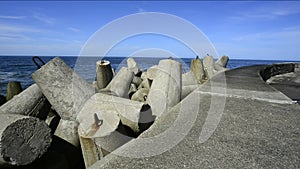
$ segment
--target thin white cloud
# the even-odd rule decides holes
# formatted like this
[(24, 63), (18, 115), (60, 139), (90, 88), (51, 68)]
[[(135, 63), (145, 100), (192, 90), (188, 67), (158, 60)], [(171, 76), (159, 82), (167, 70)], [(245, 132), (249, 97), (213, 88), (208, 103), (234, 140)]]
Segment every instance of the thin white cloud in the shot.
[(18, 25), (4, 24), (0, 24), (0, 33), (9, 33), (24, 32), (42, 32), (43, 30), (38, 29), (30, 27), (29, 27), (22, 25)]
[(26, 40), (25, 41), (31, 40), (30, 38), (24, 35), (20, 34), (11, 34), (7, 33), (9, 34), (0, 34), (0, 41), (6, 41), (4, 42), (9, 41), (11, 41), (18, 42)]
[(68, 27), (67, 29), (74, 32), (80, 32), (80, 29), (79, 29), (72, 27)]
[(16, 20), (20, 19), (24, 19), (27, 17), (25, 16), (16, 16), (4, 15), (0, 15), (0, 19), (15, 19)]
[(270, 5), (249, 5), (249, 8), (246, 9), (241, 11), (236, 12), (234, 16), (230, 16), (229, 18), (233, 20), (243, 21), (254, 20), (269, 20), (276, 19), (280, 17), (283, 17), (295, 14), (299, 14), (300, 12), (300, 6), (287, 3), (278, 3), (280, 4)]
[(46, 24), (50, 24), (50, 25), (54, 24), (56, 20), (55, 19), (48, 16), (44, 14), (38, 13), (34, 13), (33, 16), (33, 18)]

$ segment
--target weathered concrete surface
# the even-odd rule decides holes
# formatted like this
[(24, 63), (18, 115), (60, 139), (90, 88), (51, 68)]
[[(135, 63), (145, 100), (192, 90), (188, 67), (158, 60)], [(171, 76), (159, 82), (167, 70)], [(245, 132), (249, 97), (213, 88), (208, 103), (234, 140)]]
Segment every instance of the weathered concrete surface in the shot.
[(93, 95), (95, 91), (93, 87), (81, 77), (70, 68), (67, 64), (63, 62), (63, 60), (58, 57), (56, 57), (43, 66), (38, 70), (32, 74), (32, 78), (41, 89), (43, 93), (49, 101), (53, 107), (63, 120), (75, 120), (78, 113), (85, 102), (88, 99)]
[(196, 85), (198, 84), (194, 77), (192, 72), (190, 70), (189, 72), (182, 74), (182, 86)]
[(270, 78), (267, 82), (273, 87), (280, 91), (286, 95), (290, 98), (294, 100), (300, 100), (300, 72), (290, 72), (292, 73), (287, 73), (275, 76)]
[(197, 57), (196, 59), (192, 59), (191, 62), (190, 66), (190, 70), (196, 82), (199, 84), (203, 83), (205, 79), (205, 75), (204, 68), (202, 61)]
[(0, 151), (0, 165), (6, 164), (17, 165), (24, 165), (28, 164), (32, 162), (36, 159), (42, 156), (47, 150), (50, 145), (52, 140), (51, 136), (50, 129), (45, 122), (37, 118), (26, 116), (19, 115), (15, 114), (0, 114), (0, 146), (1, 144)]
[(23, 166), (13, 166), (2, 167), (1, 165), (1, 169), (12, 169), (10, 168), (17, 169), (83, 169), (84, 165), (80, 149), (77, 148), (73, 146), (66, 141), (56, 136), (53, 136), (51, 145), (50, 146), (45, 154), (31, 163), (27, 165)]
[(204, 71), (206, 72), (206, 77), (210, 79), (211, 78), (212, 78), (215, 72), (214, 68), (215, 62), (214, 64), (214, 60), (212, 56), (207, 55), (207, 56), (204, 57), (203, 60)]
[(10, 100), (4, 104), (0, 107), (0, 114), (15, 114), (26, 115), (36, 117), (43, 119), (45, 119), (50, 109), (50, 105), (43, 95), (42, 92), (39, 87), (35, 84), (33, 84), (22, 92), (15, 96)]
[(140, 102), (144, 102), (144, 103), (146, 102), (149, 91), (149, 89), (145, 88), (141, 88), (139, 89), (132, 95), (131, 100), (139, 101)]
[(160, 61), (157, 69), (157, 74), (154, 79), (151, 85), (151, 89), (150, 90), (147, 98), (147, 102), (151, 107), (153, 114), (157, 117), (158, 117), (165, 112), (175, 105), (180, 101), (181, 97), (182, 83), (181, 84), (182, 74), (182, 68), (180, 63), (176, 61), (169, 59), (165, 59)]
[(138, 89), (144, 88), (149, 90), (151, 86), (151, 83), (149, 79), (144, 79), (140, 84), (138, 87)]
[(273, 87), (280, 91), (286, 95), (290, 98), (299, 102), (300, 100), (300, 71), (299, 66), (300, 68), (300, 63), (296, 64), (294, 65), (296, 66), (288, 66), (285, 68), (284, 69), (282, 65), (281, 68), (276, 70), (281, 72), (281, 73), (277, 75), (273, 76), (266, 80), (267, 83)]
[(78, 128), (79, 123), (76, 121), (65, 120), (61, 119), (55, 131), (54, 135), (55, 135), (65, 140), (71, 144), (76, 147), (79, 147), (79, 143)]
[[(198, 88), (168, 112), (164, 114), (146, 131), (136, 139), (129, 142), (93, 165), (91, 168), (185, 168), (300, 168), (300, 150), (299, 144), (300, 126), (300, 106), (292, 103), (290, 99), (264, 82), (258, 74), (259, 70), (263, 69), (266, 66), (252, 66), (226, 71), (226, 86), (220, 83), (225, 81), (220, 78), (223, 74), (218, 74), (219, 78), (216, 77), (205, 83), (202, 88)], [(166, 133), (170, 134), (166, 138)], [(221, 107), (223, 102), (224, 108)], [(206, 140), (205, 138), (211, 136)]]
[(101, 90), (104, 92), (110, 92), (114, 95), (125, 98), (129, 98), (128, 92), (129, 92), (130, 85), (133, 79), (134, 75), (134, 73), (130, 70), (128, 68), (122, 67), (117, 74), (108, 85), (105, 89)]
[(133, 58), (128, 58), (127, 61), (127, 65), (129, 70), (133, 72), (135, 73), (133, 74), (137, 74), (139, 72), (139, 68), (136, 62)]
[(97, 86), (97, 89), (101, 89), (106, 87), (109, 83), (112, 80), (113, 76), (112, 68), (109, 61), (105, 60), (101, 60), (101, 61), (96, 62), (96, 76), (97, 82), (96, 81)]
[(11, 99), (16, 95), (22, 92), (22, 88), (21, 83), (17, 81), (12, 81), (14, 82), (9, 82), (7, 86), (7, 92), (6, 99), (7, 101)]
[(229, 57), (227, 56), (223, 56), (219, 58), (216, 62), (214, 66), (214, 68), (218, 71), (222, 71), (226, 69), (227, 64), (229, 60)]
[(151, 111), (147, 111), (143, 112), (142, 109), (144, 107), (144, 103), (113, 96), (100, 93), (97, 93), (88, 100), (79, 114), (77, 118), (80, 123), (80, 125), (84, 132), (89, 133), (91, 132), (91, 125), (95, 122), (94, 118), (95, 114), (104, 121), (102, 125), (101, 125), (99, 130), (94, 133), (93, 135), (98, 137), (105, 136), (104, 129), (106, 124), (109, 129), (106, 134), (108, 134), (113, 131), (117, 128), (119, 124), (119, 120), (121, 120), (122, 124), (130, 127), (133, 131), (138, 132), (141, 130), (139, 129), (142, 116), (151, 116)]

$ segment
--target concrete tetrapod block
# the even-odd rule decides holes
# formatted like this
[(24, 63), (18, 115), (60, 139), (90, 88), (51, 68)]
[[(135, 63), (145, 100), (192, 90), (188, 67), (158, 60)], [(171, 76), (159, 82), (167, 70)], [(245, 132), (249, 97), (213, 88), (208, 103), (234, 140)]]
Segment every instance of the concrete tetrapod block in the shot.
[(103, 105), (101, 99), (99, 102), (97, 95), (104, 95), (99, 93), (91, 97), (85, 104), (77, 117), (77, 121), (79, 122), (78, 133), (85, 163), (86, 167), (88, 167), (94, 163), (102, 157), (104, 156), (100, 148), (97, 147), (94, 142), (94, 139), (98, 137), (106, 138), (114, 132), (118, 127), (120, 120), (120, 118), (117, 113), (113, 104)]
[(149, 91), (149, 89), (145, 88), (141, 88), (139, 89), (132, 95), (131, 100), (142, 102), (143, 102), (145, 103), (147, 99)]
[(134, 84), (137, 86), (138, 86), (142, 83), (143, 79), (140, 77), (134, 76), (132, 82)]
[(226, 67), (229, 60), (229, 57), (227, 56), (223, 56), (221, 57), (216, 61), (215, 66), (214, 66), (217, 71), (221, 71), (226, 70)]
[(144, 79), (138, 87), (138, 89), (144, 88), (149, 90), (151, 86), (151, 81), (147, 78), (148, 79)]
[(32, 162), (36, 159), (42, 156), (47, 150), (50, 145), (52, 140), (51, 136), (50, 129), (45, 122), (33, 117), (19, 115), (13, 114), (0, 114), (0, 146), (0, 165), (10, 164), (13, 165), (24, 165), (28, 164)]
[(182, 86), (194, 85), (198, 84), (193, 75), (191, 71), (188, 72), (183, 74), (182, 75)]
[(158, 65), (153, 65), (155, 66), (151, 66), (147, 71), (147, 78), (151, 80), (153, 80), (157, 74), (158, 69)]
[(147, 102), (151, 107), (153, 114), (157, 117), (158, 117), (165, 112), (175, 105), (179, 102), (181, 98), (181, 94), (182, 84), (181, 82), (182, 78), (182, 68), (180, 63), (176, 61), (170, 59), (166, 59), (159, 62), (157, 74), (153, 81), (147, 98)]
[[(146, 111), (144, 111), (147, 106), (144, 103), (136, 101), (126, 99), (110, 95), (99, 93), (97, 93), (89, 99), (80, 112), (77, 118), (84, 132), (89, 130), (87, 128), (91, 126), (95, 122), (96, 116), (100, 117), (100, 116), (109, 114), (111, 111), (112, 117), (108, 118), (108, 122), (113, 120), (118, 121), (114, 118), (112, 118), (114, 114), (116, 114), (121, 121), (123, 125), (130, 127), (134, 132), (139, 132), (140, 123), (145, 123), (152, 122), (153, 119), (149, 118), (151, 121), (143, 120), (147, 117), (151, 117), (151, 109)], [(99, 131), (98, 130), (99, 134), (103, 134), (103, 131)], [(97, 114), (98, 111), (101, 114)], [(103, 119), (104, 123), (106, 119)], [(106, 116), (103, 117), (106, 118)], [(116, 124), (118, 123), (113, 123)]]
[(7, 92), (6, 99), (7, 101), (11, 99), (16, 95), (22, 92), (22, 88), (21, 83), (17, 81), (12, 81), (14, 82), (9, 82), (7, 86)]
[(212, 56), (207, 55), (207, 57), (206, 55), (203, 59), (203, 63), (204, 69), (206, 73), (207, 78), (209, 79), (213, 77), (214, 73), (215, 69), (214, 71), (214, 67), (215, 63), (214, 65), (214, 60)]
[(102, 89), (106, 87), (112, 79), (113, 78), (113, 74), (111, 65), (109, 61), (105, 60), (101, 60), (101, 61), (96, 62), (96, 73), (97, 89)]
[(108, 85), (105, 89), (101, 90), (104, 92), (108, 91), (112, 93), (117, 96), (127, 98), (129, 98), (128, 94), (129, 88), (134, 76), (133, 72), (127, 68), (123, 67), (122, 67), (117, 74)]
[(147, 72), (142, 72), (141, 75), (141, 79), (143, 79), (143, 80), (148, 78)]
[(131, 83), (130, 86), (129, 93), (128, 91), (129, 98), (131, 98), (133, 94), (137, 91), (137, 88), (135, 84)]
[(129, 70), (133, 72), (134, 72), (135, 76), (139, 71), (139, 68), (136, 62), (133, 58), (132, 59), (131, 57), (127, 59), (127, 65)]
[(61, 119), (55, 131), (54, 135), (55, 135), (65, 140), (70, 143), (76, 147), (79, 147), (78, 127), (79, 123), (77, 121), (73, 121), (65, 120)]
[(44, 96), (42, 92), (39, 87), (35, 84), (33, 84), (22, 92), (14, 97), (10, 100), (0, 107), (0, 114), (15, 114), (26, 115), (36, 117), (43, 119), (45, 119), (49, 111), (51, 106)]
[(198, 84), (200, 84), (204, 82), (205, 78), (205, 74), (204, 67), (201, 60), (197, 57), (196, 59), (192, 59), (191, 61), (190, 70), (191, 71), (194, 78)]
[(56, 57), (43, 66), (38, 70), (32, 74), (32, 78), (41, 89), (43, 93), (56, 111), (62, 119), (67, 120), (75, 120), (77, 115), (85, 101), (89, 99), (95, 92), (95, 90), (92, 85), (87, 82), (76, 73), (65, 63), (60, 58)]
[[(129, 127), (135, 132), (139, 132), (147, 127), (154, 120), (151, 113), (151, 110), (144, 108), (146, 107), (143, 103), (130, 100), (110, 95), (106, 95), (101, 93), (97, 93), (88, 100), (83, 107), (78, 116), (77, 119), (80, 124), (78, 130), (79, 135), (82, 149), (86, 165), (87, 166), (92, 164), (108, 153), (113, 151), (127, 142), (132, 139), (132, 138), (117, 130), (123, 125)], [(120, 123), (121, 120), (122, 125)]]

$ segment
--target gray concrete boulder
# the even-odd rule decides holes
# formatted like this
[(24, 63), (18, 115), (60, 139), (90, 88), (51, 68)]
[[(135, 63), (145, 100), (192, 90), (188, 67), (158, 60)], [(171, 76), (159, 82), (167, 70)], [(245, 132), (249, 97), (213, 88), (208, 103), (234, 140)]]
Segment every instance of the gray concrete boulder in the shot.
[(214, 60), (212, 56), (207, 55), (207, 57), (206, 55), (203, 59), (203, 63), (204, 69), (206, 73), (206, 75), (209, 79), (213, 77), (215, 71), (214, 68), (215, 63), (214, 65)]
[(112, 79), (113, 78), (113, 74), (111, 65), (109, 61), (105, 60), (101, 60), (101, 61), (96, 62), (96, 75), (97, 87), (98, 89), (102, 89), (106, 87)]
[(79, 111), (85, 102), (87, 100), (95, 93), (95, 89), (87, 82), (70, 68), (62, 59), (56, 57), (43, 66), (38, 70), (31, 75), (33, 79), (40, 88), (45, 96), (62, 119), (67, 120), (75, 120)]
[[(116, 128), (118, 124), (118, 119), (121, 120), (122, 124), (127, 126), (131, 128), (135, 132), (140, 132), (139, 125), (141, 116), (147, 116), (147, 113), (151, 114), (151, 111), (145, 112), (142, 111), (143, 107), (144, 107), (144, 103), (126, 99), (110, 95), (103, 94), (101, 93), (97, 93), (88, 100), (79, 114), (77, 118), (81, 126), (82, 130), (89, 134), (89, 128), (94, 122), (95, 116), (102, 117), (103, 115), (103, 122), (110, 124), (110, 123), (114, 123), (112, 130)], [(100, 131), (98, 134), (96, 130), (93, 135), (101, 135), (106, 134)], [(105, 117), (110, 115), (110, 113), (112, 117)], [(95, 113), (89, 113), (93, 111)]]
[(13, 82), (9, 82), (7, 86), (7, 92), (6, 99), (7, 101), (11, 99), (16, 95), (22, 92), (22, 87), (20, 82), (16, 81), (11, 81)]
[(192, 72), (190, 70), (189, 72), (182, 74), (182, 86), (194, 85), (198, 84), (194, 77)]
[(227, 56), (223, 56), (219, 58), (216, 62), (214, 67), (216, 70), (217, 71), (222, 71), (226, 70), (226, 67), (229, 60), (229, 57)]
[(150, 122), (152, 116), (150, 109), (144, 110), (144, 103), (139, 102), (101, 93), (97, 93), (88, 100), (85, 104), (77, 117), (79, 124), (78, 132), (86, 166), (88, 166), (99, 160), (99, 158), (119, 147), (129, 140), (128, 136), (124, 135), (117, 130), (121, 124), (129, 127), (135, 132), (140, 132), (143, 127), (140, 123), (144, 123), (146, 124)]
[(78, 127), (79, 123), (76, 121), (65, 120), (61, 119), (58, 126), (57, 127), (54, 134), (55, 135), (65, 140), (70, 143), (76, 147), (79, 147), (79, 142), (78, 131)]
[(198, 84), (200, 84), (204, 82), (206, 77), (205, 78), (205, 73), (203, 64), (201, 60), (197, 57), (196, 59), (191, 60), (190, 70), (195, 80)]
[(147, 97), (148, 97), (149, 89), (145, 88), (141, 88), (139, 89), (132, 95), (131, 100), (142, 102), (146, 103)]
[(125, 67), (122, 67), (117, 74), (108, 85), (105, 89), (104, 89), (100, 91), (106, 92), (110, 92), (117, 96), (125, 98), (129, 98), (128, 94), (131, 82), (132, 82), (134, 75), (134, 74), (132, 71)]
[(143, 80), (138, 87), (138, 89), (145, 88), (149, 90), (151, 86), (151, 84), (152, 82), (147, 78)]
[(159, 65), (155, 65), (151, 67), (147, 70), (147, 78), (151, 80), (153, 80), (157, 74), (158, 66)]
[(11, 99), (0, 107), (0, 114), (13, 114), (26, 115), (36, 117), (43, 119), (45, 119), (49, 111), (51, 106), (44, 96), (40, 88), (35, 84), (33, 84), (23, 91)]
[(135, 76), (134, 75), (132, 82), (134, 84), (137, 86), (138, 86), (142, 83), (143, 79), (141, 77)]
[(158, 67), (157, 74), (153, 81), (147, 98), (147, 102), (151, 107), (153, 114), (157, 117), (162, 116), (160, 115), (167, 111), (173, 106), (179, 102), (181, 98), (181, 92), (182, 82), (181, 84), (182, 76), (182, 68), (180, 63), (176, 61), (170, 59), (160, 60)]
[(131, 98), (133, 94), (137, 91), (137, 88), (135, 84), (131, 83), (130, 86), (129, 93), (128, 91), (129, 98)]
[(51, 133), (50, 129), (45, 122), (33, 117), (14, 114), (0, 114), (0, 160), (0, 165), (4, 165), (8, 164), (13, 165), (26, 165), (32, 162), (43, 155), (46, 152), (50, 145), (52, 140)]
[(133, 74), (137, 74), (139, 72), (139, 68), (138, 65), (134, 59), (130, 57), (130, 58), (127, 59), (127, 65), (129, 70), (133, 72), (135, 73)]

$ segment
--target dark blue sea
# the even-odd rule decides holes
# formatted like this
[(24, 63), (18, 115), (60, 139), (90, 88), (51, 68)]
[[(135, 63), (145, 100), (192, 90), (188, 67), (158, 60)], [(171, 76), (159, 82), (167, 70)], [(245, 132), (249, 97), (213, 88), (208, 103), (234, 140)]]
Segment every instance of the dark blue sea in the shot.
[[(31, 77), (32, 73), (38, 69), (36, 65), (32, 61), (32, 57), (26, 56), (0, 56), (0, 94), (5, 96), (6, 94), (7, 83), (11, 81), (19, 81), (24, 89), (34, 83)], [(61, 57), (66, 63), (85, 79), (89, 82), (94, 81), (95, 77), (95, 62), (104, 58), (96, 57)], [(257, 65), (262, 64), (269, 64), (283, 62), (290, 62), (292, 61), (258, 60), (242, 60), (230, 59), (227, 68), (231, 69), (243, 66)], [(141, 69), (146, 69), (151, 66), (157, 64), (161, 58), (134, 58), (138, 64)], [(127, 66), (125, 57), (108, 57), (104, 60), (109, 60), (113, 68), (117, 71), (123, 66)], [(183, 64), (183, 71), (185, 72), (189, 71), (189, 67), (191, 58), (183, 58), (178, 60)], [(46, 62), (55, 57), (40, 57)]]

